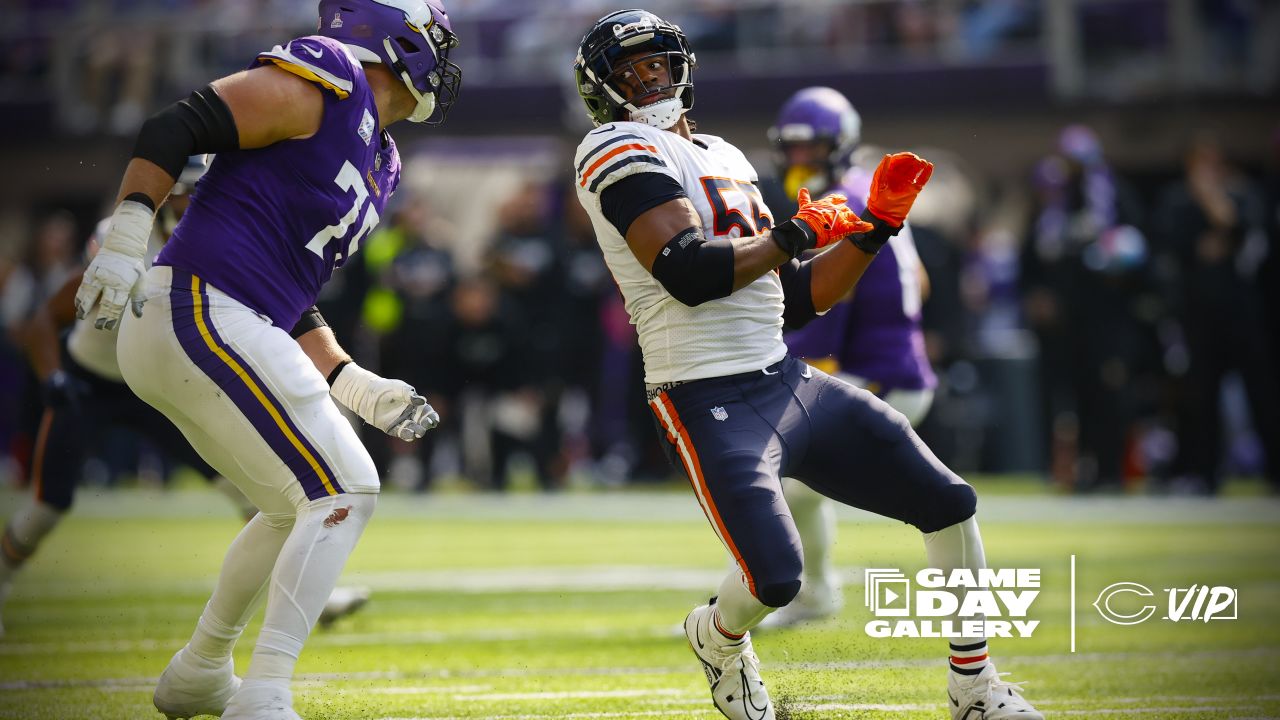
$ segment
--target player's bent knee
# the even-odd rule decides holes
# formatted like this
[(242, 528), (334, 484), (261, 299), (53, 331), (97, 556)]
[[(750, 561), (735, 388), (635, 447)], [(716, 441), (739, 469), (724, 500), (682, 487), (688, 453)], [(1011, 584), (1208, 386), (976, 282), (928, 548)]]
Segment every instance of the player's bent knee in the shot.
[(294, 525), (296, 518), (294, 514), (278, 513), (265, 513), (260, 511), (255, 517), (254, 521), (259, 522), (269, 527), (277, 529), (289, 529)]
[(930, 504), (922, 508), (914, 524), (922, 533), (934, 532), (955, 525), (968, 519), (976, 513), (977, 501), (976, 491), (967, 483), (962, 481), (947, 486), (932, 498)]
[(801, 588), (802, 582), (798, 578), (790, 581), (769, 583), (758, 587), (756, 596), (761, 604), (774, 608), (780, 608), (789, 604), (797, 595)]

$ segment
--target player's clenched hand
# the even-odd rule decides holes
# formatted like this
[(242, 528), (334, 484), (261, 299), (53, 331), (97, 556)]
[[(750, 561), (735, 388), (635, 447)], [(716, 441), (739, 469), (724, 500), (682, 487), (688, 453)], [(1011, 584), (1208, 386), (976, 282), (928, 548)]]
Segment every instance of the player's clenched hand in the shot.
[(439, 425), (439, 415), (413, 387), (399, 380), (383, 378), (351, 362), (345, 365), (334, 380), (330, 394), (344, 406), (354, 412), (369, 424), (401, 440), (410, 441), (421, 438), (425, 432)]
[(813, 201), (807, 188), (802, 188), (798, 194), (798, 212), (788, 221), (780, 224), (772, 230), (772, 239), (793, 258), (810, 249), (825, 247), (855, 233), (868, 232), (873, 226), (860, 218), (847, 205), (847, 197), (837, 194)]
[(869, 212), (894, 227), (901, 227), (916, 198), (930, 178), (934, 165), (909, 151), (884, 156), (874, 173), (867, 205)]
[(855, 212), (847, 206), (847, 196), (836, 194), (813, 201), (807, 188), (801, 188), (797, 198), (799, 207), (794, 219), (804, 221), (816, 234), (816, 248), (822, 248), (855, 233), (871, 230), (871, 225), (859, 218)]
[(135, 316), (141, 317), (143, 300), (142, 295), (142, 281), (145, 270), (142, 260), (145, 254), (154, 214), (149, 208), (138, 202), (126, 200), (119, 205), (112, 217), (111, 224), (101, 248), (84, 273), (81, 285), (75, 297), (76, 316), (83, 319), (96, 303), (100, 306), (94, 326), (99, 329), (112, 329), (118, 324), (126, 303), (130, 303)]

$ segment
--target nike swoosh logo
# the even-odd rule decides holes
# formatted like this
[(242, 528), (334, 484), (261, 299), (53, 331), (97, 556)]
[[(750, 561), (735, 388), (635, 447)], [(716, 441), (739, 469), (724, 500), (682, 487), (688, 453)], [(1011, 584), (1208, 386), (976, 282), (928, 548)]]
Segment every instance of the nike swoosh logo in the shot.
[(947, 695), (952, 704), (956, 707), (959, 707), (959, 704), (957, 700), (953, 697), (949, 691), (948, 691)]
[(770, 375), (768, 376), (776, 375), (781, 371), (775, 371), (771, 372), (766, 368), (761, 371), (764, 375)]
[[(769, 703), (767, 700), (763, 707), (757, 707), (754, 702), (750, 688), (750, 682), (745, 672), (740, 672), (740, 677), (742, 685), (742, 698), (744, 714), (749, 720), (762, 720), (766, 716), (769, 709)], [(753, 714), (753, 711), (759, 714)]]
[(311, 48), (303, 46), (303, 49), (314, 58), (318, 59), (323, 56), (323, 50), (314, 50)]

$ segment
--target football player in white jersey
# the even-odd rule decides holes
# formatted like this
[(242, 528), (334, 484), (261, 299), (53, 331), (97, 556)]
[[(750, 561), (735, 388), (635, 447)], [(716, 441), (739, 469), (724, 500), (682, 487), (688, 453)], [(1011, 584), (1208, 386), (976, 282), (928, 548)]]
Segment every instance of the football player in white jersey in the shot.
[[(684, 113), (692, 106), (694, 57), (680, 28), (644, 10), (625, 10), (603, 16), (582, 40), (575, 63), (576, 84), (596, 128), (585, 136), (575, 157), (577, 190), (640, 338), (651, 407), (669, 459), (685, 472), (713, 529), (737, 563), (710, 603), (696, 607), (685, 620), (685, 633), (707, 676), (716, 708), (733, 720), (769, 720), (775, 717), (748, 631), (774, 610), (791, 602), (802, 585), (802, 548), (781, 489), (780, 477), (793, 477), (837, 501), (910, 523), (922, 531), (929, 565), (947, 570), (985, 567), (973, 489), (936, 459), (900, 414), (877, 397), (789, 357), (781, 335), (784, 327), (799, 327), (846, 296), (880, 249), (900, 227), (933, 166), (908, 152), (887, 156), (877, 168), (862, 219), (838, 195), (815, 201), (802, 188), (795, 217), (775, 223), (756, 188), (757, 175), (740, 151), (718, 137), (694, 133)], [(953, 718), (1038, 720), (1043, 717), (1023, 698), (1017, 685), (1002, 681), (987, 658), (985, 637), (951, 638), (948, 695)], [(828, 250), (802, 263), (795, 258), (815, 247)]]

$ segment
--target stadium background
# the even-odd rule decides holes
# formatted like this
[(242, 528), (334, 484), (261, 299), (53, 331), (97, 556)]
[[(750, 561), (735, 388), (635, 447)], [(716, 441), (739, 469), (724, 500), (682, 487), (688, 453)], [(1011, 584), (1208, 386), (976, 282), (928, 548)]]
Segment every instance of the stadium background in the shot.
[[(911, 220), (934, 291), (924, 308), (931, 356), (943, 386), (921, 433), (944, 460), (979, 486), (993, 564), (1051, 564), (1060, 583), (1068, 554), (1094, 551), (1114, 566), (1096, 580), (1235, 584), (1257, 613), (1238, 622), (1115, 637), (1094, 618), (1095, 643), (1116, 655), (1192, 654), (1156, 680), (1106, 656), (1072, 672), (1109, 688), (1120, 678), (1143, 681), (1098, 697), (1151, 699), (1247, 694), (1275, 714), (1277, 563), (1260, 549), (1280, 540), (1265, 428), (1275, 422), (1280, 293), (1280, 5), (1248, 0), (827, 0), (785, 2), (701, 0), (643, 4), (684, 27), (698, 55), (696, 119), (701, 131), (728, 137), (767, 175), (774, 161), (764, 134), (781, 102), (797, 88), (824, 83), (844, 92), (863, 115), (863, 163), (885, 150), (914, 149), (939, 165)], [(711, 580), (674, 581), (681, 570), (719, 568), (715, 543), (660, 454), (642, 399), (634, 337), (570, 186), (570, 153), (588, 124), (567, 72), (582, 31), (613, 6), (594, 0), (548, 3), (478, 0), (450, 3), (464, 76), (461, 99), (443, 128), (396, 126), (406, 179), (379, 231), (330, 285), (321, 308), (362, 364), (426, 390), (447, 424), (416, 447), (365, 434), (388, 485), (386, 508), (352, 561), (352, 573), (379, 593), (350, 645), (331, 635), (303, 672), (347, 672), (344, 683), (391, 662), (422, 686), (449, 685), (421, 667), (416, 643), (457, 653), (439, 672), (561, 665), (566, 656), (523, 646), (587, 644), (600, 667), (636, 665), (599, 636), (574, 632), (568, 609), (625, 629), (639, 611), (652, 633), (640, 654), (660, 669), (686, 661), (658, 626), (677, 619)], [(20, 352), (24, 317), (78, 265), (84, 239), (107, 210), (142, 119), (195, 87), (244, 66), (257, 51), (314, 29), (314, 3), (288, 0), (5, 0), (0, 12), (0, 386), (0, 507), (13, 508), (39, 411), (39, 390)], [(204, 491), (157, 449), (108, 430), (84, 479), (95, 491), (32, 565), (4, 616), (10, 632), (0, 645), (0, 692), (13, 694), (1, 717), (55, 717), (101, 694), (145, 708), (145, 693), (120, 678), (153, 677), (192, 618), (235, 518), (203, 504)], [(881, 674), (902, 705), (936, 702), (936, 668), (857, 665), (898, 651), (861, 640), (830, 650), (820, 629), (798, 633), (782, 681), (797, 686), (797, 718), (877, 712), (856, 679)], [(579, 673), (524, 681), (569, 695), (509, 700), (511, 713), (618, 711), (630, 681)], [(921, 562), (911, 534), (847, 512), (839, 557), (854, 582), (860, 567)], [(1205, 183), (1232, 193), (1240, 221), (1232, 232), (1210, 238), (1192, 227)], [(636, 685), (691, 699), (671, 716), (710, 717), (684, 672), (655, 673)], [(466, 631), (501, 620), (503, 603), (524, 608), (540, 630), (524, 639)], [(1063, 246), (1046, 231), (1070, 206), (1072, 167), (1082, 180), (1081, 231)], [(1083, 698), (1084, 689), (1043, 658), (1031, 674), (1065, 698)], [(1047, 639), (1004, 654), (1063, 654), (1061, 626)], [(430, 716), (493, 717), (454, 697)], [(455, 649), (515, 642), (525, 660)], [(600, 581), (544, 581), (569, 565)], [(159, 537), (154, 563), (136, 567), (133, 552)], [(1227, 368), (1223, 381), (1194, 372), (1207, 358)], [(348, 718), (316, 689), (311, 708)], [(643, 587), (662, 587), (654, 608), (631, 596)], [(1252, 666), (1222, 680), (1203, 664)], [(795, 666), (815, 651), (836, 669)], [(616, 617), (582, 610), (603, 598)], [(571, 696), (594, 684), (605, 699)], [(908, 641), (910, 658), (934, 656)], [(482, 599), (472, 608), (450, 594)]]

